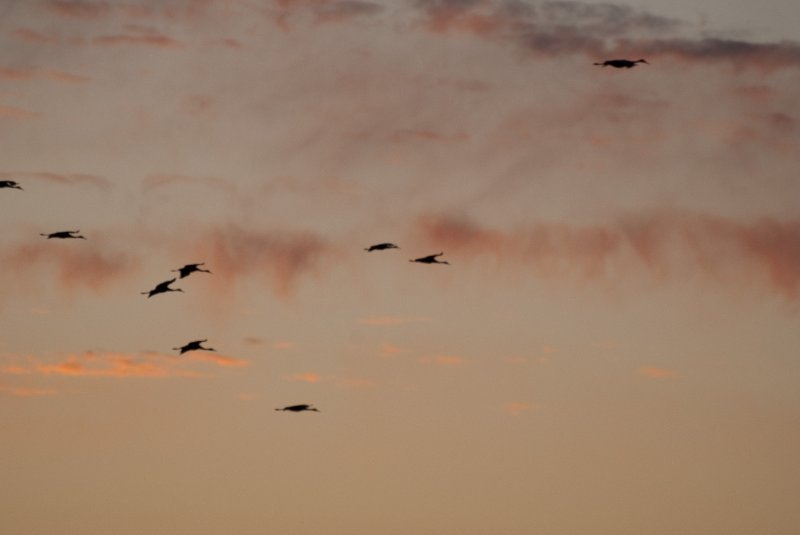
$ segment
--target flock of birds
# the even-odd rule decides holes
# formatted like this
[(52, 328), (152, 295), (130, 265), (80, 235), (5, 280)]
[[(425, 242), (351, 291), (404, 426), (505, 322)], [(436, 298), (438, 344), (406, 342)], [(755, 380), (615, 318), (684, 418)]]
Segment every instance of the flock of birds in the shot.
[[(177, 277), (161, 282), (150, 290), (141, 293), (149, 298), (159, 294), (170, 292), (183, 292), (182, 288), (172, 288), (171, 285), (177, 281), (197, 272), (212, 274), (210, 270), (201, 268), (205, 263), (197, 263), (187, 264), (180, 268), (170, 271), (179, 273)], [(640, 63), (650, 65), (645, 59), (632, 60), (624, 59), (610, 59), (593, 65), (604, 67), (608, 66), (619, 69), (630, 69)], [(181, 354), (192, 351), (217, 351), (213, 348), (201, 345), (209, 340), (206, 339), (191, 341), (182, 346), (173, 348)], [(86, 237), (80, 234), (80, 230), (66, 230), (39, 234), (49, 239), (86, 239)], [(427, 264), (440, 264), (449, 265), (448, 261), (438, 259), (445, 254), (442, 252), (412, 259), (408, 262)], [(307, 411), (321, 412), (311, 404), (296, 404), (274, 409), (278, 411), (301, 412)], [(397, 244), (387, 242), (372, 245), (364, 249), (367, 252), (380, 251), (400, 248)], [(24, 189), (14, 180), (0, 180), (0, 189)]]

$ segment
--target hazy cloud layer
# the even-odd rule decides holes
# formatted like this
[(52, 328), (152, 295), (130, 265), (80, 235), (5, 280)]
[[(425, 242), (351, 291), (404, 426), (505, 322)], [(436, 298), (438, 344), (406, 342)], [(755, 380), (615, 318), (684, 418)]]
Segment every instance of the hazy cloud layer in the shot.
[(678, 20), (658, 16), (624, 5), (607, 3), (597, 4), (578, 2), (544, 2), (509, 0), (486, 1), (468, 0), (414, 0), (413, 4), (419, 11), (425, 28), (437, 33), (463, 32), (489, 39), (512, 43), (520, 49), (537, 56), (558, 58), (562, 56), (578, 54), (601, 61), (615, 55), (637, 60), (640, 56), (655, 59), (666, 57), (695, 62), (714, 62), (725, 61), (736, 65), (766, 68), (797, 67), (800, 63), (800, 44), (792, 41), (776, 43), (761, 43), (713, 37), (691, 37), (688, 25)]

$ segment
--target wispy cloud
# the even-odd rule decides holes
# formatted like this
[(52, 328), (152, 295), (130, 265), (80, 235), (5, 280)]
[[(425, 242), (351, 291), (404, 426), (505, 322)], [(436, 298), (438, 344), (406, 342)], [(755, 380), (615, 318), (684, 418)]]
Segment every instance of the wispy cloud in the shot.
[(96, 36), (91, 39), (92, 44), (100, 46), (114, 46), (127, 45), (152, 47), (165, 49), (180, 48), (184, 46), (181, 42), (167, 35), (152, 33), (154, 34), (120, 34)]
[(53, 396), (59, 392), (54, 389), (35, 388), (27, 387), (16, 387), (0, 386), (0, 393), (4, 393), (11, 396), (27, 398), (28, 397), (34, 397)]
[(143, 191), (147, 193), (170, 187), (191, 186), (200, 186), (225, 191), (229, 193), (235, 193), (236, 189), (235, 185), (229, 181), (222, 178), (214, 177), (197, 177), (179, 174), (160, 173), (150, 175), (144, 178), (142, 183)]
[(581, 226), (558, 223), (542, 223), (509, 231), (485, 228), (467, 219), (437, 216), (423, 218), (420, 222), (420, 229), (430, 242), (444, 248), (451, 254), (465, 254), (464, 260), (487, 255), (503, 260), (501, 264), (523, 266), (535, 276), (543, 277), (578, 278), (584, 280), (622, 281), (625, 276), (637, 271), (663, 279), (695, 272), (720, 282), (765, 281), (773, 291), (791, 300), (800, 299), (800, 220), (784, 221), (768, 218), (747, 222), (695, 213), (683, 213), (664, 211), (624, 216), (605, 223)]
[(13, 106), (0, 105), (0, 119), (25, 120), (30, 120), (35, 119), (41, 116), (41, 113), (29, 110)]
[(23, 81), (39, 80), (41, 79), (70, 84), (74, 84), (85, 83), (91, 80), (91, 78), (59, 70), (29, 67), (0, 67), (0, 80)]
[(211, 363), (221, 367), (245, 367), (250, 365), (250, 361), (244, 359), (223, 355), (217, 353), (199, 352), (193, 352), (189, 358), (190, 360), (194, 361)]
[(503, 405), (503, 411), (513, 416), (517, 416), (528, 412), (532, 412), (540, 409), (542, 407), (537, 404), (533, 404), (522, 402), (508, 402)]
[(637, 373), (642, 376), (651, 379), (670, 379), (678, 377), (678, 373), (672, 370), (656, 367), (642, 367), (637, 370)]
[(388, 315), (384, 315), (382, 316), (370, 316), (359, 319), (358, 322), (363, 325), (376, 326), (394, 326), (403, 325), (420, 322), (429, 322), (431, 318), (422, 316), (416, 317), (403, 317)]
[(303, 382), (313, 384), (332, 379), (331, 377), (324, 377), (314, 372), (303, 372), (301, 373), (297, 373), (286, 377), (285, 380), (292, 382)]
[(246, 229), (233, 224), (224, 227), (212, 228), (203, 236), (203, 240), (189, 247), (193, 257), (204, 258), (217, 275), (212, 282), (218, 290), (229, 291), (240, 277), (250, 277), (265, 280), (271, 284), (275, 293), (282, 298), (289, 298), (302, 276), (321, 275), (328, 261), (332, 257), (333, 249), (320, 237), (314, 233), (267, 231)]
[(59, 16), (75, 19), (84, 19), (93, 20), (110, 15), (112, 10), (109, 2), (72, 0), (49, 0), (43, 4), (49, 11)]
[(309, 19), (315, 24), (334, 23), (343, 23), (359, 18), (377, 15), (384, 11), (384, 7), (378, 3), (361, 0), (277, 0), (275, 8), (271, 15), (273, 22), (280, 28), (286, 31), (293, 29), (293, 25)]
[(5, 249), (0, 249), (0, 259), (6, 268), (15, 270), (18, 274), (15, 284), (23, 286), (37, 277), (41, 271), (55, 271), (57, 283), (62, 290), (70, 291), (80, 288), (87, 288), (99, 293), (108, 288), (112, 282), (127, 278), (138, 270), (140, 262), (137, 257), (129, 253), (110, 250), (82, 239), (78, 247), (62, 247), (58, 244), (42, 240), (36, 243), (24, 243), (11, 246)]
[(188, 357), (181, 357), (153, 352), (127, 353), (117, 352), (88, 351), (80, 353), (73, 353), (45, 357), (36, 355), (18, 356), (4, 356), (3, 359), (13, 362), (0, 370), (1, 373), (18, 375), (33, 374), (49, 376), (107, 378), (140, 378), (201, 377), (208, 374), (193, 367), (191, 363), (205, 363), (224, 368), (235, 367), (243, 367), (250, 364), (247, 360), (223, 355), (193, 354)]
[(462, 365), (466, 362), (464, 358), (456, 355), (434, 355), (430, 356), (424, 356), (419, 358), (419, 363), (448, 367), (457, 367)]

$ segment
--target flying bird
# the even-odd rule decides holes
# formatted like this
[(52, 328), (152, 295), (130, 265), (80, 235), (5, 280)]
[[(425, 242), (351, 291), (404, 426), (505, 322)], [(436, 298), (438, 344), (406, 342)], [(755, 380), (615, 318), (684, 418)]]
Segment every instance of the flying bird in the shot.
[(199, 268), (205, 263), (196, 263), (194, 264), (188, 264), (176, 270), (174, 269), (170, 271), (175, 272), (179, 272), (180, 276), (179, 278), (183, 278), (189, 275), (194, 272), (199, 272), (212, 273), (211, 271)]
[(86, 239), (85, 237), (79, 234), (80, 230), (75, 230), (73, 231), (62, 231), (46, 234), (40, 233), (41, 236), (45, 236), (48, 239)]
[(152, 290), (141, 292), (142, 295), (146, 294), (149, 298), (153, 296), (158, 294), (167, 292), (178, 291), (183, 292), (183, 290), (179, 288), (170, 288), (169, 285), (173, 283), (178, 279), (174, 278), (167, 281), (162, 282), (155, 286)]
[(180, 350), (181, 355), (189, 351), (201, 350), (210, 351), (216, 351), (215, 349), (211, 348), (202, 347), (201, 343), (207, 342), (207, 339), (192, 341), (180, 347), (173, 348), (173, 350)]
[(381, 243), (373, 245), (369, 247), (364, 249), (365, 251), (370, 252), (375, 250), (398, 249), (400, 248), (397, 245), (392, 243)]
[(9, 188), (18, 189), (22, 190), (23, 189), (17, 182), (9, 180), (3, 180), (1, 181), (0, 182), (0, 188)]
[(644, 59), (640, 59), (633, 61), (625, 59), (614, 59), (610, 60), (607, 60), (601, 63), (594, 63), (594, 65), (600, 66), (604, 67), (609, 66), (616, 68), (625, 68), (629, 69), (635, 66), (639, 63), (650, 64)]
[(437, 258), (443, 255), (445, 253), (441, 252), (439, 254), (435, 254), (415, 259), (410, 259), (409, 262), (413, 262), (429, 264), (445, 264), (449, 265), (450, 262), (437, 260)]
[(293, 405), (274, 409), (277, 411), (287, 411), (296, 412), (309, 411), (320, 412), (319, 410), (311, 405), (307, 404), (299, 404), (297, 405)]

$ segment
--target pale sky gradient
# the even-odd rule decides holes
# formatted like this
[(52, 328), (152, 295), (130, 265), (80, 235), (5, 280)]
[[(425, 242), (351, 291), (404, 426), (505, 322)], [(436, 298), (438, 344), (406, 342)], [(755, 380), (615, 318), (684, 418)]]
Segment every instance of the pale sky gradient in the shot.
[[(84, 0), (0, 1), (0, 180), (16, 180), (25, 190), (0, 189), (0, 477), (0, 532), (11, 535), (420, 534), (485, 535), (794, 535), (800, 522), (800, 215), (800, 4), (787, 0), (748, 3), (641, 0), (627, 4), (522, 0)], [(146, 298), (142, 294), (189, 262), (204, 262), (214, 275), (197, 273), (174, 284), (185, 291)], [(651, 63), (622, 71), (591, 64), (614, 57), (645, 58)], [(179, 355), (170, 348), (205, 337), (216, 350)], [(47, 241), (38, 234), (78, 228), (88, 240)], [(407, 260), (442, 251), (450, 266), (411, 264)], [(322, 412), (291, 414), (273, 408), (311, 402)], [(388, 240), (402, 249), (366, 253), (363, 248)]]

